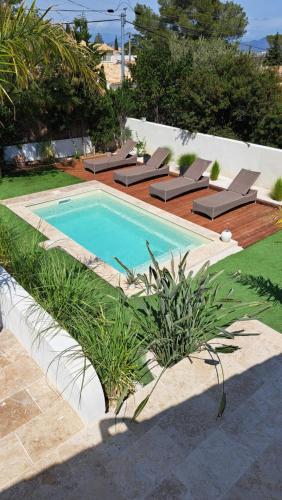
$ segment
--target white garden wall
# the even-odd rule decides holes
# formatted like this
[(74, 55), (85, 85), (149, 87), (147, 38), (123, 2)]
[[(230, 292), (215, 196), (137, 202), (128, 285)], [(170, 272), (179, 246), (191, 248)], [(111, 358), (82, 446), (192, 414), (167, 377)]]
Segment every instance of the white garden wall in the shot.
[[(3, 327), (11, 331), (26, 349), (64, 398), (86, 424), (93, 422), (104, 417), (105, 413), (105, 401), (102, 386), (94, 368), (83, 355), (80, 345), (65, 331), (58, 328), (48, 330), (48, 334), (40, 335), (40, 342), (38, 335), (43, 331), (53, 326), (54, 322), (49, 314), (43, 309), (39, 307), (33, 299), (4, 269), (0, 267), (0, 310)], [(88, 367), (83, 381), (83, 370), (85, 361)], [(70, 352), (80, 356), (69, 357)], [(66, 354), (58, 357), (62, 352)]]
[[(54, 149), (55, 157), (60, 158), (64, 158), (73, 156), (77, 150), (83, 154), (88, 154), (92, 152), (93, 148), (92, 143), (90, 137), (84, 137), (82, 138), (73, 138), (69, 139), (57, 140), (50, 141)], [(23, 152), (27, 161), (33, 161), (42, 159), (41, 156), (41, 147), (42, 143), (38, 142), (33, 143), (27, 143), (25, 144), (8, 146), (4, 148), (4, 161), (11, 161), (19, 152)]]
[(276, 179), (282, 176), (282, 150), (278, 149), (210, 135), (198, 133), (191, 133), (187, 131), (168, 126), (136, 119), (128, 118), (126, 124), (132, 132), (132, 138), (135, 139), (136, 133), (141, 141), (145, 137), (147, 152), (152, 154), (155, 149), (160, 146), (167, 146), (171, 148), (174, 154), (172, 162), (176, 162), (178, 157), (184, 153), (192, 152), (205, 159), (213, 160), (218, 160), (221, 166), (221, 175), (227, 177), (232, 178), (238, 173), (241, 168), (245, 168), (262, 172), (256, 184), (256, 185), (267, 189), (271, 188)]

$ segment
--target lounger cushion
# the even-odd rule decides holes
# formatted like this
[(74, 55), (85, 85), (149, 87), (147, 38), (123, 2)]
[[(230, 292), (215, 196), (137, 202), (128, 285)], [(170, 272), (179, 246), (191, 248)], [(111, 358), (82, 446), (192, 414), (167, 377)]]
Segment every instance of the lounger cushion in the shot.
[(115, 157), (124, 158), (125, 158), (131, 153), (132, 153), (136, 145), (136, 143), (134, 140), (130, 139), (128, 139), (121, 147), (121, 148), (116, 151)]
[(146, 167), (157, 169), (161, 167), (164, 163), (169, 154), (169, 152), (168, 148), (165, 148), (159, 147), (154, 153), (151, 157), (146, 164)]
[(164, 192), (169, 191), (172, 189), (184, 186), (189, 186), (196, 183), (193, 180), (189, 179), (185, 179), (181, 176), (168, 181), (164, 181), (152, 184), (152, 186), (149, 187), (154, 189), (155, 190), (159, 190)]
[(190, 167), (189, 166), (185, 172), (184, 171), (183, 177), (191, 179), (196, 181), (200, 179), (203, 174), (207, 169), (211, 162), (211, 161), (199, 158), (194, 161)]
[(213, 207), (224, 206), (229, 203), (238, 200), (244, 197), (238, 193), (231, 192), (227, 191), (222, 191), (212, 195), (206, 196), (198, 199), (194, 201), (194, 205), (213, 208)]
[(95, 160), (84, 160), (84, 168), (93, 172), (96, 173), (103, 171), (109, 170), (115, 168), (122, 167), (128, 165), (135, 165), (137, 160), (137, 156), (130, 156), (127, 158), (123, 159), (115, 156), (110, 156), (112, 157), (106, 157), (102, 159)]
[(251, 187), (259, 176), (260, 172), (251, 171), (246, 169), (242, 169), (232, 182), (228, 188), (228, 191), (236, 193), (243, 195), (247, 194)]

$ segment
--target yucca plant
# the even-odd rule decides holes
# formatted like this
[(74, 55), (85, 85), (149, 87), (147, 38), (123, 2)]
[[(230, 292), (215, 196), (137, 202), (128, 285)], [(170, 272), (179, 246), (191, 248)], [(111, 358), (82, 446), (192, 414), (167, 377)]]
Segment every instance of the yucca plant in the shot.
[(30, 81), (39, 79), (46, 69), (53, 67), (55, 63), (60, 63), (63, 71), (68, 71), (70, 75), (78, 75), (85, 84), (94, 89), (100, 88), (96, 69), (98, 58), (93, 51), (84, 46), (78, 45), (73, 37), (65, 31), (62, 25), (52, 23), (46, 17), (50, 9), (46, 10), (42, 16), (38, 14), (35, 1), (27, 9), (23, 3), (16, 11), (7, 3), (1, 3), (0, 8), (0, 101), (6, 98), (12, 102), (14, 92), (28, 87)]
[(282, 177), (281, 177), (277, 179), (271, 191), (270, 195), (273, 200), (278, 201), (282, 201)]

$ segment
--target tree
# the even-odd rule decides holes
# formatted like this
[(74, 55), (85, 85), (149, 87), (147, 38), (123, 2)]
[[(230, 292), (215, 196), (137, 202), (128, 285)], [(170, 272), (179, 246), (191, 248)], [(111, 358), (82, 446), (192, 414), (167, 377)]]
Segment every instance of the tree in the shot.
[(96, 68), (96, 62), (92, 51), (84, 47), (79, 46), (73, 38), (65, 31), (61, 25), (51, 23), (46, 17), (48, 10), (41, 17), (37, 15), (35, 3), (27, 10), (22, 4), (14, 14), (11, 6), (0, 6), (0, 101), (6, 99), (11, 102), (15, 92), (27, 88), (32, 81), (40, 81), (41, 76), (52, 67), (60, 64), (69, 75), (78, 75), (82, 82), (97, 90), (99, 86)]
[(118, 39), (116, 35), (114, 43), (114, 48), (115, 50), (119, 50)]
[[(201, 37), (208, 38), (217, 37), (226, 39), (243, 37), (248, 21), (243, 8), (237, 3), (230, 1), (225, 2), (218, 0), (158, 0), (160, 7), (160, 14), (159, 16), (148, 7), (138, 4), (135, 9), (136, 16), (135, 21), (135, 26), (137, 30), (149, 37), (154, 35), (153, 31), (159, 30), (159, 35), (168, 30), (176, 32), (180, 37), (197, 39)], [(150, 29), (151, 33), (146, 30)]]
[(91, 39), (91, 35), (88, 29), (88, 24), (86, 18), (82, 16), (78, 18), (74, 18), (73, 23), (73, 30), (74, 36), (77, 42), (80, 43), (83, 41), (88, 45)]
[(277, 74), (264, 66), (254, 55), (241, 52), (238, 47), (216, 39), (210, 40), (184, 41), (180, 44), (177, 35), (174, 39), (144, 40), (139, 48), (136, 64), (132, 66), (133, 86), (135, 109), (135, 116), (146, 116), (148, 120), (186, 129), (192, 132), (201, 132), (279, 147), (282, 147), (282, 89)]
[(102, 36), (100, 33), (97, 33), (95, 37), (94, 42), (96, 44), (100, 44), (104, 43)]
[(282, 36), (278, 32), (276, 35), (272, 36), (268, 36), (267, 39), (270, 45), (270, 47), (267, 54), (266, 61), (268, 65), (273, 66), (277, 66), (282, 65)]

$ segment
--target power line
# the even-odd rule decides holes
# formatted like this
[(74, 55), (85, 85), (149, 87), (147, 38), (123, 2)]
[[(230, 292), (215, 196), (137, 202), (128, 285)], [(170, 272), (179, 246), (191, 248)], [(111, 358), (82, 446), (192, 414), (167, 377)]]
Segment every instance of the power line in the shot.
[[(156, 30), (151, 29), (147, 27), (143, 26), (138, 23), (133, 23), (129, 21), (126, 22), (136, 27), (137, 29), (139, 28), (144, 30), (148, 32), (158, 36), (161, 38), (168, 40), (170, 40), (169, 37), (164, 34), (157, 31), (155, 31), (161, 28), (156, 28)], [(252, 48), (265, 52), (265, 50), (261, 48), (254, 46), (249, 46), (251, 45), (243, 42), (238, 42), (242, 44), (242, 45), (246, 45), (251, 48)], [(183, 46), (182, 42), (179, 40), (175, 40), (175, 42)], [(174, 30), (170, 30), (168, 31), (172, 31)], [(194, 30), (193, 33), (195, 34)]]
[(90, 7), (88, 7), (80, 3), (75, 1), (76, 0), (66, 0), (70, 3), (81, 7), (85, 10), (86, 10)]
[[(87, 21), (88, 24), (97, 23), (105, 22), (109, 22), (120, 21), (120, 18), (117, 18), (113, 19), (107, 19), (91, 20)], [(56, 24), (66, 24), (70, 25), (75, 24), (74, 21), (64, 21), (66, 22), (53, 23)]]
[[(52, 8), (51, 7), (50, 12), (58, 12), (56, 13), (63, 12), (74, 12), (81, 13), (82, 11), (82, 9), (56, 9)], [(100, 9), (102, 10), (86, 9), (84, 9), (83, 12), (100, 13), (108, 13), (106, 12), (108, 11)], [(40, 8), (39, 7), (38, 11), (46, 11), (46, 9)], [(110, 16), (110, 13), (109, 14)]]
[[(145, 30), (164, 39), (168, 40), (168, 37), (164, 34), (155, 31), (162, 29), (157, 27), (155, 29), (151, 29), (147, 27), (143, 26), (138, 23), (133, 23), (127, 20), (126, 22), (137, 28)], [(80, 6), (84, 9), (84, 12), (99, 13), (103, 12), (112, 15), (115, 13), (107, 13), (107, 10), (97, 9), (90, 9), (83, 5), (73, 0), (66, 0), (72, 3)], [(179, 28), (188, 34), (199, 35), (199, 32), (199, 31), (192, 28), (186, 27), (178, 23), (173, 23)], [(49, 10), (57, 13), (66, 12), (81, 12), (81, 9), (54, 9), (52, 8)], [(250, 48), (251, 49), (255, 49), (262, 52), (265, 52), (265, 49), (250, 44), (246, 42), (239, 42), (240, 44)], [(87, 20), (88, 23), (108, 22), (113, 21), (117, 21), (120, 19), (116, 18), (114, 19), (92, 20)], [(124, 3), (128, 5), (135, 12), (129, 2), (125, 1), (121, 1), (114, 10), (114, 12), (119, 9), (122, 4)], [(171, 19), (178, 19), (179, 16), (164, 16), (163, 21)], [(210, 36), (212, 33), (205, 31), (201, 30), (200, 33), (202, 35)], [(218, 35), (227, 36), (227, 33), (219, 32)], [(74, 24), (70, 21), (62, 24)], [(165, 28), (169, 31), (175, 32), (173, 29)], [(44, 11), (47, 9), (41, 9), (40, 7), (39, 11)], [(162, 20), (162, 16), (160, 16), (160, 20)], [(182, 45), (181, 41), (178, 42)]]

